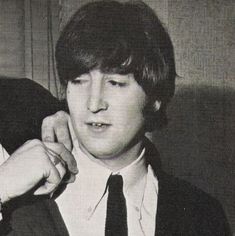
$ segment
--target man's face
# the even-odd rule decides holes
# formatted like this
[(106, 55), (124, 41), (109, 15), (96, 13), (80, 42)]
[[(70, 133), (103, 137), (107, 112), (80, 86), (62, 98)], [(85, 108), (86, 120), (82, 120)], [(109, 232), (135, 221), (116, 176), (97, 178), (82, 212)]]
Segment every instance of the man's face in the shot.
[(117, 158), (122, 155), (127, 155), (126, 158), (127, 158), (132, 149), (141, 144), (143, 135), (144, 120), (143, 111), (145, 107), (147, 98), (145, 93), (135, 80), (132, 74), (125, 75), (113, 74), (105, 74), (97, 70), (92, 70), (89, 74), (84, 74), (77, 78), (73, 81), (69, 81), (67, 89), (67, 100), (70, 112), (71, 118), (75, 133), (82, 148), (97, 158), (102, 159), (108, 159)]

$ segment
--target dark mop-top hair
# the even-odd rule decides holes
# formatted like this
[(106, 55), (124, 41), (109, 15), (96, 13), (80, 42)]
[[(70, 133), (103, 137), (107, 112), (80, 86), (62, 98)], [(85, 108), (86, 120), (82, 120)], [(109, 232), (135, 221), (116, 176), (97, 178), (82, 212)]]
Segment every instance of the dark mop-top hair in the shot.
[[(75, 13), (62, 32), (56, 46), (56, 58), (58, 74), (62, 84), (66, 86), (68, 81), (77, 77), (94, 69), (98, 69), (105, 73), (111, 73), (126, 74), (133, 73), (135, 79), (145, 92), (149, 98), (149, 102), (146, 108), (146, 115), (148, 119), (148, 124), (147, 130), (151, 130), (157, 126), (161, 126), (167, 123), (166, 114), (166, 105), (174, 94), (176, 73), (175, 66), (173, 46), (170, 38), (167, 32), (153, 10), (144, 3), (140, 1), (134, 1), (122, 3), (115, 1), (95, 1), (87, 4), (83, 6)], [(159, 111), (155, 111), (154, 106), (155, 101), (161, 101), (161, 107)]]

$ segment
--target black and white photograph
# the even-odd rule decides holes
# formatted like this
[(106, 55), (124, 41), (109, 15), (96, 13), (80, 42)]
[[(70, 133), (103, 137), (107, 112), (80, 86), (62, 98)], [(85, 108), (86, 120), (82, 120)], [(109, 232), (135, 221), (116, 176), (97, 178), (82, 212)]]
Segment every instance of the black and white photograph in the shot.
[(235, 236), (235, 42), (235, 2), (231, 0), (0, 0), (0, 236)]

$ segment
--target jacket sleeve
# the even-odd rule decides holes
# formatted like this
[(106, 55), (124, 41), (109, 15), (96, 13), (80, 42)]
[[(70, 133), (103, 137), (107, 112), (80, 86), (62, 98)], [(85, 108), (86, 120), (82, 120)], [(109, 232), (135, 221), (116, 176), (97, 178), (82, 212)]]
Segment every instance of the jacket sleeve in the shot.
[(0, 142), (4, 147), (7, 151), (10, 154), (20, 146), (26, 141), (30, 139), (41, 138), (41, 125), (43, 118), (58, 111), (58, 110), (65, 109), (64, 105), (56, 98), (46, 89), (40, 85), (31, 80), (27, 79), (8, 79), (0, 78)]

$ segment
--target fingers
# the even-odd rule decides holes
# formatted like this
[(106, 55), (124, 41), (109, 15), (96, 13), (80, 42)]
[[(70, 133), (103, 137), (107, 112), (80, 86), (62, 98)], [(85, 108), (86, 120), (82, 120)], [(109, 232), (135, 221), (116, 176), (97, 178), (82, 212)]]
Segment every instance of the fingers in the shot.
[(66, 173), (66, 171), (65, 162), (57, 155), (55, 153), (48, 150), (47, 149), (47, 153), (51, 163), (50, 170), (49, 170), (47, 175), (44, 176), (45, 180), (45, 183), (37, 189), (34, 193), (34, 195), (51, 194), (52, 197), (53, 193), (61, 182)]
[(66, 183), (73, 183), (75, 181), (76, 177), (74, 174), (70, 174), (70, 177), (68, 179), (62, 180)]
[(48, 142), (44, 142), (44, 144), (50, 152), (52, 155), (52, 153), (57, 156), (59, 156), (60, 159), (65, 162), (67, 166), (69, 171), (73, 174), (77, 174), (78, 172), (77, 164), (75, 159), (71, 153), (71, 152), (67, 150), (63, 144), (57, 143)]
[(48, 117), (44, 118), (44, 119), (42, 123), (41, 132), (42, 140), (44, 141), (55, 142), (55, 133), (52, 119), (50, 118), (52, 117)]
[(40, 181), (44, 183), (34, 194), (47, 194), (53, 192), (58, 186), (66, 175), (67, 170), (67, 166), (66, 162), (62, 159), (60, 155), (57, 155), (54, 151), (50, 151), (41, 141), (37, 140), (32, 140), (27, 142), (14, 152), (4, 163), (1, 167), (0, 176), (0, 188), (3, 194), (3, 201), (7, 201), (11, 199), (22, 195), (37, 186)]
[(52, 167), (50, 171), (48, 176), (45, 176), (46, 180), (47, 181), (34, 192), (34, 195), (38, 195), (49, 194), (52, 198), (53, 194), (62, 180), (66, 183), (71, 183), (75, 181), (75, 177), (76, 178), (74, 174), (71, 174), (69, 175), (69, 179), (63, 180), (66, 174), (66, 164), (63, 159), (59, 156), (53, 151), (49, 149), (47, 149), (50, 160), (54, 167)]
[(32, 139), (34, 140), (29, 140), (27, 141), (14, 152), (19, 154), (22, 153), (23, 153), (29, 150), (34, 147), (38, 146), (42, 146), (42, 142), (41, 141), (37, 139)]
[(34, 195), (36, 195), (49, 194), (54, 192), (60, 183), (66, 171), (65, 172), (65, 168), (63, 168), (61, 163), (58, 163), (57, 167), (55, 168), (56, 167), (50, 169), (49, 175), (45, 177), (46, 179), (45, 183), (37, 189), (34, 193)]
[(66, 173), (66, 163), (62, 160), (64, 159), (59, 158), (61, 157), (57, 155), (49, 150), (46, 151), (48, 151), (47, 153), (50, 159), (50, 160), (54, 166), (57, 170), (59, 174), (61, 179), (63, 178)]
[(72, 143), (71, 136), (70, 136), (68, 124), (66, 122), (66, 126), (65, 123), (63, 124), (58, 123), (58, 125), (55, 130), (55, 135), (57, 139), (58, 142), (63, 144), (69, 151), (72, 151)]
[(69, 130), (68, 124), (69, 116), (66, 112), (62, 111), (59, 111), (53, 115), (46, 117), (43, 121), (41, 129), (42, 140), (46, 142), (54, 142), (56, 141), (63, 144), (70, 152), (72, 149), (72, 142)]
[(56, 189), (58, 185), (57, 184), (45, 182), (45, 184), (39, 187), (34, 193), (34, 195), (40, 195), (53, 194), (53, 193)]
[[(72, 149), (72, 143), (71, 136), (69, 130), (69, 124), (68, 124), (70, 120), (69, 116), (66, 112), (60, 111), (53, 115), (46, 117), (43, 121), (41, 130), (42, 132), (42, 139), (44, 143), (51, 155), (50, 159), (53, 159), (53, 152), (60, 160), (68, 169), (70, 173), (68, 173), (68, 178), (65, 179), (65, 182), (68, 183), (74, 182), (75, 178), (75, 176), (78, 172), (77, 165), (75, 160), (73, 156), (69, 151), (73, 150)], [(54, 143), (56, 140), (58, 143)], [(58, 162), (58, 159), (54, 159), (57, 160)]]

